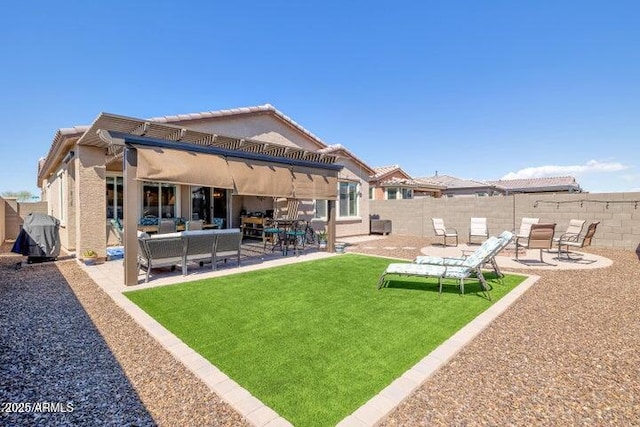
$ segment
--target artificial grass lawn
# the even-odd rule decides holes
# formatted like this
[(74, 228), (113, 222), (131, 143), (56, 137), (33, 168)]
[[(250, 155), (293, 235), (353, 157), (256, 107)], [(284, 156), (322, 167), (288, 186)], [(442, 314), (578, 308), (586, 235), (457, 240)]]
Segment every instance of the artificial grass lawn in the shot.
[(125, 295), (188, 345), (274, 410), (297, 426), (333, 426), (367, 401), (523, 280), (522, 276), (507, 276), (501, 281), (491, 281), (493, 302), (481, 296), (479, 284), (474, 278), (465, 283), (465, 295), (461, 297), (453, 283), (444, 286), (442, 295), (438, 297), (437, 280), (404, 277), (391, 280), (388, 287), (377, 290), (377, 278), (392, 260), (352, 254), (169, 286), (129, 292)]

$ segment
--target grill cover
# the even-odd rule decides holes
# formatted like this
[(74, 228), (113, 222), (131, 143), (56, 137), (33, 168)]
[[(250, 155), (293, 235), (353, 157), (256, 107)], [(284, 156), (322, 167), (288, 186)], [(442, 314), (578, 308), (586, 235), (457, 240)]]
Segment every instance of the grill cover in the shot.
[(18, 253), (33, 258), (47, 258), (54, 259), (60, 254), (59, 220), (52, 216), (39, 213), (31, 213), (26, 217), (21, 231), (12, 248), (12, 252)]

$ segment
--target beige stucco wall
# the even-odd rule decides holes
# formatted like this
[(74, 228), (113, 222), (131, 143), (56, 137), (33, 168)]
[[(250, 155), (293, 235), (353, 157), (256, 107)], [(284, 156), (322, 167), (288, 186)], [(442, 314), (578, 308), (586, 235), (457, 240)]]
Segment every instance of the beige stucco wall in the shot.
[(393, 234), (434, 237), (431, 220), (432, 216), (444, 218), (446, 226), (457, 229), (461, 241), (467, 242), (470, 217), (486, 217), (490, 234), (498, 234), (502, 231), (517, 229), (523, 217), (537, 217), (541, 223), (553, 222), (557, 224), (555, 232), (561, 234), (567, 227), (571, 219), (586, 219), (585, 229), (590, 222), (600, 221), (593, 243), (594, 246), (613, 247), (635, 250), (640, 246), (640, 193), (535, 194), (487, 197), (441, 198), (425, 198), (409, 200), (369, 201), (371, 213), (379, 215), (381, 219), (392, 219)]
[(92, 249), (96, 251), (99, 257), (106, 257), (106, 243), (105, 208), (106, 204), (105, 177), (105, 150), (100, 148), (87, 146), (76, 146), (76, 156), (74, 160), (77, 173), (74, 185), (75, 189), (77, 214), (75, 215), (76, 233), (76, 243), (75, 248), (79, 258), (86, 249)]
[(204, 120), (198, 122), (194, 121), (185, 122), (184, 126), (190, 129), (205, 132), (240, 138), (254, 139), (266, 142), (271, 142), (279, 144), (301, 148), (314, 151), (318, 149), (318, 145), (310, 140), (310, 138), (268, 113), (263, 113), (249, 116), (212, 118)]
[(346, 158), (341, 158), (337, 163), (344, 166), (338, 176), (339, 181), (357, 181), (360, 183), (359, 192), (359, 215), (355, 218), (340, 218), (338, 210), (338, 205), (336, 202), (336, 238), (356, 235), (367, 234), (369, 229), (369, 202), (368, 198), (369, 188), (368, 180), (369, 176), (369, 171), (365, 170), (358, 163)]

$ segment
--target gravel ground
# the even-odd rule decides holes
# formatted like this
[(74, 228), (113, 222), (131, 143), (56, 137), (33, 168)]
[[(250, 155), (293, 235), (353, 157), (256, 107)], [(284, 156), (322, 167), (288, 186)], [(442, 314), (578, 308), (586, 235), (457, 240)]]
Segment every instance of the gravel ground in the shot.
[[(591, 249), (595, 253), (615, 260), (613, 266), (600, 270), (537, 272), (542, 278), (496, 321), (388, 417), (384, 426), (481, 425), (640, 425), (640, 297), (640, 261), (632, 251)], [(102, 292), (73, 261), (29, 266), (17, 271), (12, 266), (23, 257), (7, 254), (9, 246), (0, 247), (0, 294), (3, 308), (0, 314), (0, 402), (73, 402), (74, 412), (60, 414), (1, 414), (0, 424), (79, 425), (245, 425), (244, 420), (163, 349)], [(351, 244), (346, 251), (411, 259), (432, 242), (427, 238), (391, 236), (384, 239)]]
[(247, 425), (233, 409), (222, 401), (132, 320), (72, 261), (28, 265), (17, 271), (13, 266), (24, 257), (7, 253), (11, 247), (5, 243), (0, 250), (0, 296), (2, 303), (0, 314), (0, 402), (53, 402), (73, 405), (73, 411), (64, 413), (0, 413), (0, 425), (25, 425), (138, 426), (155, 425), (178, 426), (238, 426)]
[[(542, 276), (539, 281), (475, 340), (439, 371), (387, 418), (383, 426), (485, 425), (578, 425), (623, 426), (640, 425), (640, 275), (639, 255), (631, 251), (607, 249), (589, 249), (591, 253), (607, 257), (615, 261), (611, 267), (593, 270), (538, 271), (520, 270)], [(429, 244), (428, 239), (404, 239), (396, 236), (379, 244), (380, 250), (372, 249), (376, 242), (366, 242), (350, 247), (349, 251), (383, 254), (410, 259), (417, 254), (400, 247), (411, 246), (423, 247)], [(392, 250), (383, 248), (398, 247)]]

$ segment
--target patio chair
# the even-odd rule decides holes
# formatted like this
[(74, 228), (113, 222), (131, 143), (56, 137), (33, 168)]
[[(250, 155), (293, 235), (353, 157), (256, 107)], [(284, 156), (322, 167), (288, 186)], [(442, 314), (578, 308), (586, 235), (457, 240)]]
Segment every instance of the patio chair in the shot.
[(470, 245), (473, 237), (481, 237), (484, 239), (488, 239), (489, 235), (487, 224), (487, 218), (473, 218), (473, 216), (470, 220), (469, 239), (468, 241)]
[(523, 217), (521, 221), (520, 229), (519, 230), (516, 234), (516, 238), (528, 238), (530, 231), (531, 227), (533, 224), (537, 224), (539, 222), (539, 218), (531, 218)]
[(571, 219), (569, 225), (567, 229), (560, 237), (554, 237), (554, 241), (557, 245), (562, 237), (567, 241), (570, 235), (574, 236), (578, 236), (581, 234), (583, 227), (586, 222), (587, 221), (583, 220)]
[(504, 248), (510, 244), (514, 237), (513, 233), (509, 231), (504, 231), (498, 236), (499, 242), (498, 246), (493, 246), (493, 242), (488, 239), (483, 242), (475, 251), (463, 251), (463, 257), (448, 257), (426, 256), (418, 256), (414, 259), (414, 263), (451, 266), (459, 266), (463, 264), (465, 260), (475, 252), (486, 253), (486, 247), (493, 248), (493, 251), (489, 252), (484, 261), (483, 264), (490, 263), (497, 277), (503, 277), (495, 258)]
[(432, 221), (435, 234), (438, 237), (443, 237), (443, 245), (447, 247), (447, 238), (455, 238), (455, 246), (458, 246), (458, 234), (456, 229), (452, 228), (446, 228), (444, 222), (443, 218), (432, 218)]
[(552, 223), (538, 224), (536, 223), (531, 225), (528, 237), (516, 236), (516, 260), (518, 260), (518, 250), (521, 246), (526, 249), (540, 249), (540, 261), (543, 262), (542, 252), (543, 248), (548, 250), (552, 248), (556, 224)]
[(191, 220), (186, 222), (185, 226), (185, 230), (188, 231), (192, 231), (203, 230), (203, 220)]
[(158, 229), (157, 234), (173, 233), (177, 231), (176, 222), (172, 219), (160, 219), (158, 223)]
[(565, 249), (564, 253), (568, 259), (571, 259), (570, 252), (569, 248), (583, 248), (587, 246), (590, 246), (598, 225), (601, 222), (594, 222), (589, 225), (586, 232), (584, 236), (577, 235), (573, 234), (567, 235), (566, 233), (561, 236), (558, 242), (558, 256), (560, 259), (562, 252), (562, 248), (564, 245)]
[(388, 284), (387, 275), (409, 276), (429, 278), (438, 278), (439, 293), (442, 293), (442, 279), (453, 279), (457, 280), (461, 294), (464, 294), (464, 280), (473, 275), (479, 280), (483, 291), (490, 300), (489, 287), (482, 273), (481, 268), (485, 261), (501, 244), (501, 240), (492, 236), (487, 240), (487, 244), (477, 250), (458, 265), (441, 265), (409, 263), (393, 263), (389, 265), (379, 278), (378, 285), (378, 290)]

